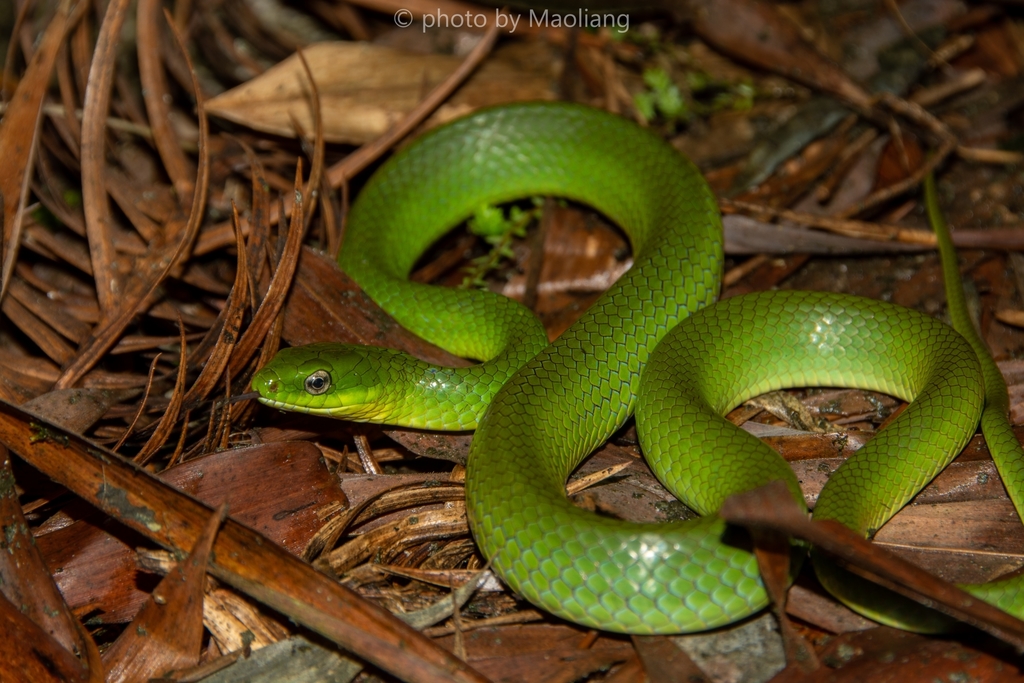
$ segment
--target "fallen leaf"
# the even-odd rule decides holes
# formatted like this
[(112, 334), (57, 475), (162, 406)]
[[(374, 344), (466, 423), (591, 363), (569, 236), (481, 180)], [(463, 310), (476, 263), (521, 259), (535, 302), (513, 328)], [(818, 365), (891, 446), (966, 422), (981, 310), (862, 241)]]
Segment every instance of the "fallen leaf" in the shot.
[[(425, 93), (440, 83), (462, 63), (462, 58), (443, 55), (424, 55), (366, 43), (332, 42), (311, 45), (302, 50), (318, 88), (322, 105), (324, 139), (329, 142), (367, 143), (381, 136), (419, 103)], [(210, 113), (259, 130), (287, 137), (296, 137), (294, 119), (307, 131), (314, 127), (306, 76), (297, 55), (293, 55), (252, 80), (209, 100), (205, 109)], [(427, 126), (436, 125), (483, 106), (515, 101), (554, 99), (553, 80), (547, 71), (524, 71), (514, 62), (498, 58), (486, 62), (455, 95), (428, 120)]]

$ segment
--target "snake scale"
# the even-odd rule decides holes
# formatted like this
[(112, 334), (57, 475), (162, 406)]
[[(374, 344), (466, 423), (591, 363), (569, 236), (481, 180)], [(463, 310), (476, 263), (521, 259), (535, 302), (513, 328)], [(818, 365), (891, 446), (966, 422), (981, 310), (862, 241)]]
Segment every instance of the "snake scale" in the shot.
[[(716, 201), (697, 169), (662, 140), (621, 118), (579, 105), (534, 102), (486, 109), (432, 131), (390, 159), (368, 182), (351, 209), (340, 265), (378, 304), (414, 333), (458, 355), (483, 361), (467, 369), (437, 368), (396, 351), (325, 343), (283, 350), (252, 379), (263, 403), (282, 409), (430, 429), (476, 429), (469, 458), (465, 492), (471, 531), (495, 570), (516, 592), (553, 614), (595, 628), (640, 634), (689, 632), (725, 625), (763, 608), (768, 602), (753, 555), (714, 513), (726, 497), (778, 479), (785, 481), (800, 505), (805, 505), (793, 472), (776, 453), (720, 416), (748, 398), (773, 389), (810, 386), (853, 387), (884, 392), (911, 402), (909, 408), (833, 474), (816, 503), (815, 518), (837, 520), (868, 536), (878, 529), (956, 456), (980, 422), (1017, 509), (1024, 486), (1024, 457), (1008, 423), (1006, 385), (966, 316), (954, 253), (937, 210), (931, 216), (945, 236), (943, 255), (954, 323), (968, 338), (932, 317), (885, 303), (846, 295), (809, 292), (759, 293), (716, 303), (723, 262), (721, 226)], [(448, 289), (408, 282), (408, 273), (429, 245), (480, 208), (542, 194), (587, 203), (625, 230), (634, 250), (634, 266), (577, 322), (551, 345), (537, 319), (522, 306), (489, 292)], [(579, 508), (566, 498), (564, 482), (581, 461), (626, 421), (636, 407), (641, 446), (658, 478), (703, 518), (655, 525), (612, 520)], [(811, 553), (822, 583), (852, 607), (885, 623), (925, 631), (947, 628), (946, 619), (852, 576)], [(1024, 600), (1014, 580), (969, 589), (1008, 611), (1021, 613)]]

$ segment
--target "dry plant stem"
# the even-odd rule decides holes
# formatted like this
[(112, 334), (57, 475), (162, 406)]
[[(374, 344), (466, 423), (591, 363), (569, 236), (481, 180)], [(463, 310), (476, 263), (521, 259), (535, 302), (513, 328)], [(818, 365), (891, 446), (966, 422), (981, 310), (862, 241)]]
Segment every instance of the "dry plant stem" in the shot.
[(464, 501), (464, 490), (460, 481), (446, 484), (441, 484), (424, 489), (422, 484), (404, 484), (384, 491), (374, 497), (368, 498), (355, 506), (344, 510), (327, 521), (308, 543), (302, 554), (303, 559), (312, 561), (327, 551), (331, 550), (352, 525), (360, 524), (388, 513), (418, 505)]
[(338, 217), (337, 208), (332, 197), (332, 190), (326, 178), (321, 175), (319, 190), (321, 198), (321, 205), (323, 229), (321, 244), (326, 244), (328, 253), (338, 253), (342, 236), (342, 224)]
[[(249, 424), (259, 406), (257, 402), (250, 400), (255, 397), (250, 392), (244, 401), (236, 402), (238, 395), (232, 395), (232, 375), (229, 366), (225, 373), (225, 393), (224, 402), (230, 411), (223, 434), (224, 442), (223, 448), (227, 448), (231, 425), (235, 423)], [(280, 311), (270, 327), (269, 331), (265, 336), (254, 367), (259, 368), (266, 364), (279, 351), (284, 323), (284, 312)], [(209, 450), (196, 450), (202, 443), (194, 447), (187, 457), (203, 453)]]
[[(73, 76), (70, 63), (70, 52), (66, 42), (62, 42), (56, 61), (56, 72), (59, 92), (62, 104), (57, 106), (64, 112), (73, 112), (77, 113), (78, 101), (73, 85)], [(70, 117), (62, 117), (63, 125), (57, 125), (56, 127), (68, 145), (68, 149), (77, 159), (81, 159), (81, 131), (80, 118), (77, 114)], [(43, 108), (49, 116), (54, 116), (50, 111), (50, 105)]]
[[(387, 612), (371, 604), (250, 529), (229, 519), (216, 538), (210, 572), (216, 577), (405, 681), (416, 683), (469, 682), (483, 683), (485, 678)], [(0, 403), (0, 440), (37, 469), (89, 502), (167, 549), (180, 552), (193, 547), (212, 510), (100, 446), (6, 403)]]
[[(544, 614), (535, 610), (529, 609), (489, 618), (461, 622), (463, 632), (468, 632), (476, 629), (507, 625), (527, 623), (544, 620), (546, 618)], [(433, 638), (454, 634), (455, 630), (454, 626), (450, 624), (442, 626), (431, 627), (423, 630), (423, 635)]]
[(873, 127), (865, 130), (851, 143), (844, 147), (835, 166), (828, 175), (814, 190), (815, 199), (821, 204), (825, 204), (833, 195), (837, 187), (845, 178), (862, 153), (878, 136), (878, 131)]
[[(65, 121), (69, 127), (78, 126), (83, 116), (83, 111), (65, 103), (58, 104), (48, 103), (42, 106), (43, 113), (49, 117)], [(150, 140), (154, 139), (152, 129), (148, 126), (141, 125), (125, 119), (116, 117), (108, 117), (106, 123), (108, 129), (132, 134)], [(0, 114), (5, 114), (11, 105), (4, 102), (0, 107)], [(72, 111), (72, 116), (68, 116), (67, 111)], [(78, 145), (73, 145), (71, 149), (75, 149)], [(62, 71), (59, 67), (58, 74)], [(65, 50), (63, 44), (61, 49)]]
[(555, 213), (556, 204), (553, 198), (547, 197), (544, 202), (540, 219), (530, 242), (530, 257), (526, 264), (526, 278), (522, 303), (531, 310), (536, 310), (539, 284), (545, 257), (544, 245), (550, 232), (552, 223), (556, 220)]
[(894, 144), (898, 153), (902, 169), (906, 173), (911, 173), (912, 171), (902, 131), (902, 129), (895, 118), (891, 117), (889, 121), (889, 129), (890, 137)]
[(131, 0), (112, 0), (107, 7), (97, 40), (95, 51), (87, 82), (83, 112), (81, 173), (82, 183), (82, 198), (89, 249), (102, 321), (108, 321), (117, 314), (119, 298), (124, 294), (116, 266), (117, 257), (112, 240), (112, 218), (104, 177), (106, 133), (105, 124), (110, 101), (115, 69), (115, 58), (122, 28)]
[(741, 264), (731, 269), (724, 274), (722, 282), (723, 288), (734, 285), (739, 282), (749, 274), (769, 261), (771, 257), (766, 254), (757, 254), (748, 259)]
[(0, 98), (6, 103), (14, 96), (6, 90), (6, 85), (14, 82), (14, 63), (16, 58), (18, 42), (12, 38), (19, 35), (26, 20), (27, 15), (33, 4), (32, 2), (23, 2), (20, 7), (12, 28), (11, 35), (12, 39), (8, 43), (2, 75), (3, 80), (0, 84)]
[(261, 305), (254, 315), (250, 325), (243, 335), (231, 357), (228, 368), (231, 375), (236, 377), (241, 374), (258, 347), (263, 341), (282, 308), (296, 269), (303, 239), (304, 197), (301, 192), (302, 182), (302, 167), (301, 159), (297, 165), (295, 180), (295, 198), (285, 246), (269, 287)]
[[(739, 213), (761, 216), (785, 218), (808, 228), (818, 228), (857, 238), (880, 242), (900, 242), (919, 245), (923, 248), (935, 248), (934, 240), (922, 231), (911, 228), (901, 228), (892, 225), (868, 223), (798, 212), (734, 200), (720, 200), (724, 214)], [(980, 230), (964, 230), (953, 233), (953, 242), (957, 247), (969, 249), (989, 249), (1009, 251), (1024, 250), (1024, 232), (1019, 227), (1001, 226)], [(890, 229), (901, 233), (890, 236), (885, 231)]]
[(261, 164), (253, 149), (242, 140), (233, 138), (242, 148), (249, 164), (251, 175), (251, 202), (248, 234), (244, 234), (237, 210), (233, 212), (232, 225), (236, 246), (244, 242), (244, 237), (249, 238), (244, 259), (246, 269), (247, 285), (250, 309), (255, 312), (259, 305), (259, 284), (265, 263), (265, 250), (269, 232), (269, 187)]
[(66, 341), (49, 326), (45, 324), (30, 310), (13, 297), (6, 297), (2, 303), (3, 312), (15, 326), (21, 330), (40, 347), (49, 358), (60, 364), (67, 363), (74, 355), (74, 350)]
[[(186, 395), (183, 402), (186, 410), (190, 410), (208, 397), (226, 367), (240, 335), (249, 293), (249, 273), (246, 247), (239, 223), (237, 208), (232, 201), (233, 223), (235, 227), (237, 260), (235, 279), (224, 308), (219, 318), (220, 323), (216, 341), (199, 374)], [(198, 348), (193, 354), (193, 364), (199, 352)], [(215, 324), (210, 334), (219, 327)]]
[(186, 455), (186, 459), (200, 454), (212, 452), (213, 448), (214, 439), (217, 427), (220, 408), (219, 404), (215, 404), (209, 412), (207, 432), (203, 441), (195, 445), (191, 451)]
[(228, 442), (232, 420), (232, 411), (233, 405), (230, 401), (231, 393), (231, 376), (227, 374), (224, 381), (224, 397), (219, 403), (221, 409), (215, 412), (219, 414), (219, 420), (212, 439), (213, 447), (209, 450), (216, 451), (225, 450), (228, 446)]
[(931, 106), (960, 93), (978, 86), (987, 81), (987, 75), (983, 69), (975, 68), (966, 71), (943, 83), (916, 91), (909, 99), (909, 101), (922, 107)]
[(628, 468), (633, 462), (627, 461), (601, 469), (584, 476), (570, 480), (566, 486), (566, 492), (569, 497), (577, 494), (590, 487), (594, 486)]
[(496, 41), (499, 30), (495, 27), (491, 27), (484, 34), (482, 38), (456, 70), (434, 89), (407, 115), (385, 134), (373, 142), (362, 146), (355, 152), (328, 169), (327, 174), (331, 187), (335, 188), (350, 179), (374, 161), (414, 129), (451, 95), (476, 68), (490, 52)]
[(923, 103), (937, 101), (963, 89), (972, 87), (984, 81), (985, 75), (980, 69), (965, 74), (961, 79), (950, 83), (948, 89), (937, 90), (934, 94), (915, 99), (905, 100), (888, 93), (879, 96), (878, 101), (924, 127), (940, 140), (940, 150), (909, 178), (875, 193), (842, 213), (842, 218), (855, 215), (911, 188), (917, 186), (923, 177), (933, 170), (953, 151), (964, 159), (982, 163), (1005, 164), (1016, 164), (1024, 161), (1024, 153), (1005, 150), (972, 148), (958, 144), (956, 137), (947, 126), (924, 108)]
[(615, 61), (608, 49), (601, 51), (594, 51), (599, 61), (603, 79), (606, 84), (604, 91), (604, 107), (609, 111), (616, 114), (621, 114), (622, 109), (620, 106), (621, 101), (618, 96), (620, 83), (616, 84), (617, 75)]
[(145, 465), (164, 444), (170, 435), (179, 414), (185, 394), (185, 388), (187, 377), (187, 348), (184, 324), (179, 314), (180, 346), (177, 377), (174, 389), (168, 406), (148, 441), (134, 458), (135, 462)]
[[(453, 651), (460, 659), (467, 660), (467, 654), (463, 634), (463, 629), (461, 621), (459, 606), (453, 603), (453, 607), (451, 619), (454, 629), (454, 640)], [(454, 600), (455, 587), (451, 585), (450, 589)]]
[(857, 215), (906, 192), (918, 186), (928, 174), (932, 172), (955, 150), (957, 145), (953, 139), (944, 141), (936, 153), (927, 158), (923, 164), (908, 178), (881, 189), (869, 195), (857, 203), (840, 212), (837, 218), (844, 219)]
[(999, 164), (1004, 164), (1008, 165), (1021, 163), (1024, 159), (1024, 153), (1008, 150), (1004, 150), (984, 148), (974, 148), (958, 145), (956, 149), (957, 155), (966, 160), (982, 163)]
[(157, 364), (162, 354), (158, 352), (151, 362), (143, 395), (140, 401), (139, 406), (132, 420), (123, 434), (112, 449), (113, 452), (118, 452), (133, 432), (137, 423), (144, 411), (152, 386)]
[[(719, 203), (724, 213), (738, 213), (782, 219), (810, 228), (816, 228), (847, 236), (882, 242), (896, 242), (920, 245), (935, 248), (934, 234), (930, 231), (887, 224), (881, 224), (793, 211), (745, 201), (720, 198)], [(956, 246), (964, 248), (997, 249), (1014, 251), (1024, 249), (1024, 232), (1015, 227), (996, 227), (984, 230), (969, 230), (953, 233), (953, 241)], [(744, 264), (728, 272), (727, 276), (743, 268)]]
[(929, 112), (922, 106), (912, 101), (900, 98), (890, 93), (883, 93), (878, 96), (878, 102), (885, 105), (892, 111), (906, 117), (910, 120), (924, 127), (944, 143), (956, 140), (956, 137), (946, 125)]
[[(209, 131), (208, 122), (203, 112), (201, 91), (190, 61), (190, 70), (193, 75), (194, 94), (198, 101), (199, 159), (196, 185), (197, 191), (187, 223), (174, 250), (170, 252), (161, 244), (154, 245), (146, 252), (153, 257), (146, 265), (146, 273), (138, 282), (134, 282), (130, 298), (111, 320), (101, 321), (100, 327), (80, 350), (78, 356), (67, 366), (55, 385), (56, 389), (71, 388), (114, 345), (141, 306), (150, 300), (155, 290), (177, 264), (197, 235), (205, 207), (209, 173)], [(187, 51), (180, 35), (171, 28), (179, 48), (188, 60)], [(83, 135), (86, 127), (83, 120)], [(83, 180), (86, 175), (83, 167)]]
[(140, 79), (142, 87), (142, 93), (155, 144), (166, 172), (172, 182), (180, 204), (188, 211), (192, 202), (195, 189), (192, 164), (182, 151), (181, 145), (170, 122), (170, 96), (160, 54), (161, 34), (161, 23), (164, 19), (161, 0), (139, 0), (137, 11), (137, 38)]
[(754, 215), (765, 215), (809, 227), (821, 229), (838, 234), (884, 242), (898, 242), (931, 246), (936, 244), (934, 234), (929, 230), (917, 229), (832, 217), (781, 209), (745, 201), (720, 198), (719, 203), (725, 213), (746, 213)]
[[(253, 172), (252, 185), (252, 201), (248, 223), (250, 229), (247, 235), (248, 243), (246, 260), (248, 267), (248, 285), (250, 310), (254, 313), (262, 302), (262, 296), (260, 290), (261, 281), (264, 275), (264, 270), (268, 265), (267, 256), (270, 225), (269, 220), (269, 188), (262, 174), (262, 167), (250, 149), (249, 152)], [(237, 232), (241, 227), (235, 227)]]
[(949, 62), (960, 56), (975, 45), (976, 41), (976, 37), (971, 34), (960, 34), (946, 40), (934, 49), (934, 58), (927, 61), (930, 67), (935, 68), (941, 65), (949, 66)]
[(354, 437), (355, 444), (357, 449), (362, 466), (366, 474), (373, 475), (382, 475), (383, 471), (373, 454), (372, 449), (366, 436), (361, 434)]
[[(95, 27), (93, 23), (93, 17), (91, 12), (84, 12), (81, 22), (78, 22), (70, 38), (70, 48), (72, 65), (78, 92), (84, 94), (88, 84), (88, 73), (90, 68), (94, 46)], [(89, 5), (90, 3), (80, 3), (80, 5)]]
[(720, 510), (720, 515), (728, 522), (754, 528), (772, 529), (807, 541), (836, 559), (841, 566), (879, 584), (982, 630), (1024, 652), (1024, 622), (966, 593), (952, 584), (935, 577), (926, 571), (878, 547), (854, 533), (841, 524), (831, 521), (813, 522), (797, 507), (783, 482), (776, 481), (751, 491), (728, 498)]
[[(64, 0), (60, 4), (22, 78), (0, 124), (0, 157), (3, 161), (3, 169), (0, 173), (0, 215), (2, 219), (2, 269), (0, 273), (0, 300), (4, 297), (13, 271), (21, 236), (29, 185), (31, 181), (41, 119), (42, 104), (58, 52), (65, 39), (68, 28), (83, 13), (86, 2), (80, 2), (78, 7), (72, 10), (70, 0)], [(5, 65), (4, 82), (11, 82), (12, 75), (7, 71), (11, 66), (10, 58)], [(13, 52), (17, 41), (11, 40), (9, 51)], [(27, 8), (32, 3), (25, 3), (21, 9)]]
[(314, 123), (314, 145), (309, 180), (303, 191), (303, 195), (306, 200), (307, 205), (304, 209), (306, 216), (306, 222), (303, 229), (308, 229), (308, 222), (311, 220), (317, 206), (321, 188), (324, 168), (325, 144), (323, 133), (322, 111), (320, 95), (311, 70), (301, 48), (297, 53), (310, 85), (311, 105)]
[(903, 543), (884, 541), (875, 539), (872, 544), (882, 547), (924, 552), (949, 553), (961, 553), (973, 555), (980, 557), (1007, 558), (1018, 560), (1024, 559), (1024, 554), (1020, 553), (982, 550), (977, 548), (971, 548), (930, 545), (919, 543)]
[(349, 35), (354, 41), (370, 41), (373, 35), (363, 18), (349, 2), (332, 3), (327, 0), (312, 0), (309, 6), (312, 11), (327, 21), (334, 27), (340, 29)]
[(188, 427), (190, 415), (190, 410), (185, 410), (182, 420), (182, 426), (180, 431), (179, 438), (174, 451), (168, 461), (168, 468), (172, 467), (179, 463), (183, 455), (189, 431)]
[(907, 21), (900, 10), (895, 0), (885, 0), (886, 7), (900, 26), (905, 36), (911, 39), (923, 56), (931, 60), (935, 60), (942, 66), (949, 67), (949, 65), (924, 42), (913, 29)]

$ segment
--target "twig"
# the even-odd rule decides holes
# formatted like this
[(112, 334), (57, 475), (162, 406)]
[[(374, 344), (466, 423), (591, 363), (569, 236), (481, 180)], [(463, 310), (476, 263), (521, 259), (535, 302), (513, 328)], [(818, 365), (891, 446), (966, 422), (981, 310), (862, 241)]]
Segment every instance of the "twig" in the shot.
[(720, 516), (728, 522), (754, 528), (773, 529), (807, 541), (837, 560), (841, 566), (883, 586), (976, 627), (1024, 651), (1024, 622), (972, 596), (961, 589), (882, 549), (835, 521), (810, 521), (796, 504), (784, 483), (776, 481), (751, 491), (729, 497), (720, 510)]
[(956, 139), (949, 139), (944, 141), (936, 153), (932, 155), (909, 177), (873, 193), (841, 212), (837, 217), (845, 219), (857, 215), (904, 193), (916, 187), (921, 183), (925, 176), (934, 171), (957, 147)]
[(326, 175), (332, 188), (338, 187), (372, 163), (395, 144), (413, 130), (452, 94), (477, 67), (489, 53), (495, 44), (499, 30), (496, 26), (492, 26), (484, 34), (482, 38), (456, 70), (434, 89), (408, 114), (385, 134), (372, 142), (362, 146), (355, 152), (328, 169)]
[(935, 242), (934, 234), (929, 230), (910, 228), (813, 214), (772, 207), (745, 201), (720, 198), (719, 203), (724, 212), (758, 214), (793, 222), (808, 227), (816, 228), (847, 236), (886, 242), (898, 242), (933, 246)]

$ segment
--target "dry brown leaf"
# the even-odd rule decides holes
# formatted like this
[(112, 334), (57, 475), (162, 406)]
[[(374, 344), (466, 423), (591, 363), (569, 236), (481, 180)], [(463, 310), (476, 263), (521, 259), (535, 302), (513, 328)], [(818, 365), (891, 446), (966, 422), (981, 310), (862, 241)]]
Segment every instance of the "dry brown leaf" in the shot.
[(45, 632), (50, 639), (69, 653), (76, 651), (83, 653), (95, 651), (95, 647), (70, 611), (49, 573), (23, 515), (11, 468), (11, 459), (6, 448), (0, 446), (0, 522), (6, 534), (0, 545), (0, 585), (6, 598), (18, 606), (19, 611)]
[(9, 107), (0, 123), (0, 158), (3, 162), (0, 178), (0, 212), (2, 212), (3, 266), (0, 276), (0, 297), (4, 292), (13, 269), (20, 236), (27, 187), (32, 177), (32, 164), (41, 114), (41, 108), (58, 50), (63, 42), (72, 11), (71, 2), (65, 1), (60, 4), (13, 96)]
[(773, 679), (773, 683), (841, 683), (953, 680), (971, 681), (975, 683), (1016, 683), (1022, 680), (1020, 670), (1014, 663), (989, 652), (987, 648), (974, 649), (958, 642), (899, 631), (884, 626), (835, 638), (822, 650), (821, 659), (827, 665), (811, 676), (792, 667)]
[[(484, 683), (484, 677), (393, 616), (366, 601), (332, 579), (312, 570), (309, 566), (250, 529), (229, 518), (215, 540), (215, 560), (209, 569), (216, 577), (366, 659), (405, 680), (424, 683), (456, 681)], [(202, 526), (207, 522), (211, 510), (98, 445), (42, 419), (38, 419), (0, 401), (0, 440), (35, 468), (125, 524), (170, 549), (195, 546)]]
[(72, 431), (82, 433), (97, 422), (111, 407), (124, 400), (139, 394), (138, 389), (118, 390), (76, 388), (72, 389), (51, 391), (37, 396), (23, 405), (22, 408), (46, 417)]
[[(424, 55), (366, 43), (332, 42), (312, 45), (302, 50), (319, 90), (322, 103), (324, 139), (329, 142), (367, 143), (382, 135), (420, 102), (424, 94), (440, 83), (462, 63), (462, 58), (442, 55)], [(206, 105), (207, 112), (262, 131), (289, 137), (295, 137), (294, 118), (304, 129), (313, 130), (308, 81), (297, 56), (293, 55), (253, 80), (209, 100)], [(507, 61), (489, 60), (459, 91), (428, 120), (427, 126), (449, 120), (481, 106), (524, 100), (554, 99), (553, 81), (547, 73), (522, 70)]]
[(156, 588), (144, 607), (129, 626), (103, 655), (108, 683), (132, 682), (157, 677), (172, 669), (192, 667), (198, 664), (201, 651), (203, 628), (202, 614), (204, 586), (208, 562), (217, 532), (227, 515), (227, 504), (222, 504), (209, 520), (188, 556), (169, 572)]
[(859, 576), (982, 630), (1018, 648), (1024, 643), (1024, 622), (984, 602), (978, 601), (958, 587), (942, 580), (884, 550), (835, 521), (809, 521), (804, 510), (795, 504), (785, 484), (777, 480), (746, 493), (730, 496), (721, 507), (719, 515), (728, 522), (758, 529), (770, 529), (808, 541), (835, 560), (837, 565), (850, 572), (849, 577)]
[(709, 683), (710, 679), (704, 673), (684, 651), (675, 645), (668, 636), (632, 636), (631, 640), (647, 675), (647, 680), (655, 680), (667, 683)]
[(841, 70), (804, 41), (796, 27), (784, 18), (775, 5), (747, 0), (712, 1), (702, 0), (690, 4), (694, 15), (694, 30), (705, 41), (726, 53), (810, 86), (827, 92), (860, 109), (868, 109), (871, 105), (870, 96)]
[[(229, 505), (233, 518), (261, 532), (268, 539), (294, 553), (300, 552), (320, 525), (319, 510), (328, 504), (346, 497), (337, 481), (323, 465), (321, 452), (309, 442), (284, 442), (246, 448), (234, 449), (197, 458), (162, 472), (161, 479), (199, 500), (215, 505), (225, 502)], [(139, 575), (134, 548), (144, 543), (139, 536), (93, 512), (71, 510), (76, 521), (64, 527), (57, 518), (35, 540), (48, 566), (62, 569), (55, 577), (62, 594), (76, 613), (93, 612), (95, 621), (101, 623), (123, 623), (133, 618), (147, 596), (140, 590), (150, 583)], [(278, 481), (289, 481), (288, 488), (281, 490)]]
[(89, 680), (88, 675), (74, 656), (60, 645), (8, 600), (0, 594), (0, 680), (7, 681), (41, 683), (84, 683)]
[[(529, 681), (540, 683), (566, 683), (586, 679), (587, 675), (633, 657), (633, 649), (629, 641), (620, 636), (599, 635), (593, 631), (589, 633), (578, 626), (539, 624), (535, 625), (515, 625), (478, 629), (463, 635), (468, 662), (496, 682)], [(456, 635), (438, 639), (448, 647), (453, 647)]]

